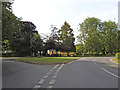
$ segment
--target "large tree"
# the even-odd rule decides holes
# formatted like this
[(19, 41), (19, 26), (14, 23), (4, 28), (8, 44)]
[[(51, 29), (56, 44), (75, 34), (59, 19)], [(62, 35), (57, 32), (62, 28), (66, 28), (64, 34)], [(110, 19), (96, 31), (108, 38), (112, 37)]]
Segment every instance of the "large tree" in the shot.
[(32, 47), (31, 49), (32, 44), (33, 40), (32, 42), (32, 37), (35, 37), (34, 34), (35, 33), (39, 34), (38, 33), (36, 30), (36, 27), (32, 22), (28, 21), (22, 21), (22, 26), (20, 40), (20, 44), (21, 48), (20, 48), (16, 51), (20, 53), (19, 54), (26, 56), (31, 56), (32, 54)]
[(13, 51), (15, 51), (15, 50), (18, 46), (20, 49), (19, 44), (20, 37), (21, 23), (20, 18), (16, 17), (13, 13), (12, 10), (12, 6), (11, 6), (13, 2), (13, 0), (12, 0), (8, 2), (2, 2), (2, 40), (3, 44), (2, 42), (3, 48), (4, 51), (4, 46), (6, 41), (8, 41), (9, 44), (6, 45), (9, 45), (10, 48), (9, 49)]
[(67, 22), (65, 20), (64, 25), (62, 25), (61, 29), (59, 31), (59, 38), (64, 48), (63, 47), (63, 51), (69, 52), (70, 51), (76, 51), (74, 43), (75, 39), (74, 37), (73, 30)]
[(101, 37), (101, 40), (100, 38), (102, 47), (102, 52), (107, 54), (110, 53), (111, 54), (116, 52), (117, 50), (118, 41), (117, 40), (118, 36), (117, 38), (117, 26), (115, 22), (109, 21), (104, 21), (103, 23), (102, 21), (101, 28), (101, 35), (100, 33)]
[[(92, 18), (88, 17), (87, 20), (86, 18), (82, 24), (80, 24), (79, 32), (80, 30), (80, 35), (78, 37), (79, 40), (81, 45), (83, 45), (83, 56), (86, 52), (86, 54), (97, 54), (97, 55), (101, 53), (104, 54), (112, 54), (117, 53), (115, 52), (119, 49), (117, 48), (118, 46), (117, 31), (117, 27), (116, 23), (111, 21), (107, 21), (101, 22), (101, 20), (97, 18), (93, 17)], [(78, 51), (80, 50), (77, 47)]]
[(81, 40), (81, 44), (84, 44), (83, 49), (83, 56), (85, 52), (86, 53), (91, 54), (89, 53), (95, 54), (95, 52), (98, 53), (101, 51), (98, 49), (101, 49), (97, 47), (100, 47), (99, 37), (99, 33), (100, 23), (101, 25), (100, 19), (93, 17), (92, 18), (88, 17), (89, 18), (85, 19), (83, 23), (78, 25), (81, 27), (79, 28), (80, 34), (78, 37), (79, 40)]
[(36, 54), (36, 52), (37, 54), (39, 50), (40, 53), (40, 55), (43, 47), (43, 42), (39, 34), (35, 33), (34, 33), (32, 38), (31, 41), (31, 46), (30, 46), (32, 50), (32, 52)]

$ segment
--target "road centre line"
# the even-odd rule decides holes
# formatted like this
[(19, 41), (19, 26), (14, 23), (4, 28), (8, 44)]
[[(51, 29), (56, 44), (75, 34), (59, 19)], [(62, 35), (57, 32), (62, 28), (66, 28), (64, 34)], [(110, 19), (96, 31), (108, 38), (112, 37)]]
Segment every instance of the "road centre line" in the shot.
[(57, 76), (58, 75), (53, 75), (55, 76), (51, 77), (55, 79)]
[(53, 79), (48, 83), (50, 84), (54, 84), (55, 83), (55, 79)]
[(40, 85), (41, 84), (42, 85), (45, 80), (43, 79), (42, 79), (38, 82), (36, 83)]
[[(48, 79), (48, 75), (52, 73), (53, 70), (50, 70), (47, 74), (43, 76), (41, 80), (37, 82), (37, 84), (32, 88), (37, 88), (35, 90), (41, 87), (41, 86), (44, 82), (47, 77)], [(53, 68), (57, 68), (59, 66), (57, 65)]]
[(42, 77), (44, 79), (48, 77), (48, 75), (46, 75)]
[(59, 65), (59, 64), (55, 66), (51, 69), (56, 69)]
[(35, 85), (34, 88), (37, 88), (32, 90), (36, 90), (42, 86), (40, 85)]
[(52, 77), (52, 79), (49, 83), (49, 86), (46, 88), (52, 88), (53, 87), (52, 84), (53, 86), (55, 82), (55, 78), (56, 78), (58, 73), (62, 68), (64, 65), (65, 64), (63, 64), (59, 66), (59, 64), (55, 66), (47, 73), (47, 74), (43, 76), (41, 80), (37, 82), (37, 83), (34, 87), (34, 89), (32, 90), (36, 89), (34, 90), (37, 90), (42, 86), (46, 79), (47, 77), (48, 79), (49, 74), (51, 74), (54, 68), (55, 70), (58, 66), (58, 68), (55, 73)]
[[(60, 70), (61, 70), (64, 65), (63, 63), (56, 71), (53, 76), (51, 82), (50, 80), (49, 85), (54, 85), (55, 81), (55, 79), (57, 76)], [(54, 86), (49, 86), (46, 88), (52, 88)]]
[(53, 88), (53, 86), (49, 86), (46, 88)]

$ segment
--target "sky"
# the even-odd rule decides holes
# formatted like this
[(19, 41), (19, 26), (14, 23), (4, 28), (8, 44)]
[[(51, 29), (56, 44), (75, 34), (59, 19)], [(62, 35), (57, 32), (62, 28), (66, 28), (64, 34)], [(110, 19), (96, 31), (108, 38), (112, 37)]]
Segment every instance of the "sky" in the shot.
[(36, 29), (39, 33), (39, 34), (43, 33), (46, 34), (51, 32), (50, 30), (50, 26), (53, 25), (60, 29), (60, 28), (64, 23), (66, 20), (71, 26), (71, 27), (74, 31), (75, 37), (79, 34), (78, 30), (79, 26), (78, 25), (84, 21), (87, 17), (95, 17), (100, 19), (103, 21), (110, 21), (108, 20), (115, 21), (117, 24), (118, 20), (118, 1), (120, 0), (15, 0), (13, 6), (12, 4), (13, 9), (13, 13), (18, 17), (22, 17), (22, 21), (30, 21), (34, 23), (37, 27)]

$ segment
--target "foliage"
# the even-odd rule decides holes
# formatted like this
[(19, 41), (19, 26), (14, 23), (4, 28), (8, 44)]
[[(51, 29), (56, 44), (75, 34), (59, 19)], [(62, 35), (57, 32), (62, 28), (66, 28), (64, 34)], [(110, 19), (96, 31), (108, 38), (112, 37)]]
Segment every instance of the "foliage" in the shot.
[(63, 51), (69, 52), (70, 51), (75, 51), (76, 50), (75, 47), (74, 43), (75, 39), (74, 37), (73, 30), (67, 22), (65, 20), (64, 25), (62, 25), (61, 29), (59, 31), (59, 39), (62, 44), (64, 48), (63, 47)]
[(38, 53), (36, 52), (40, 51), (41, 53), (42, 49), (43, 43), (42, 39), (41, 39), (39, 34), (35, 33), (34, 33), (32, 38), (31, 41), (31, 46), (32, 52)]
[(9, 49), (13, 50), (14, 52), (17, 47), (20, 48), (19, 46), (20, 32), (21, 26), (21, 22), (19, 18), (15, 16), (12, 12), (11, 6), (13, 2), (12, 0), (9, 2), (3, 2), (2, 5), (2, 40), (3, 44), (2, 42), (3, 49), (1, 50), (4, 50), (4, 41), (8, 41)]
[(102, 49), (105, 54), (108, 54), (111, 53), (109, 54), (116, 53), (118, 41), (117, 43), (117, 24), (116, 26), (115, 22), (109, 21), (108, 22), (106, 21), (104, 22), (102, 22), (101, 27), (101, 37), (102, 35), (101, 40), (101, 45), (104, 47)]
[[(80, 43), (80, 44), (76, 46), (77, 48), (77, 52), (80, 53), (81, 53), (81, 50), (83, 55), (86, 54), (88, 54), (99, 55), (100, 53), (105, 54), (113, 54), (117, 52), (117, 47), (118, 43), (117, 38), (117, 27), (116, 23), (111, 21), (107, 21), (101, 22), (101, 20), (97, 18), (93, 17), (92, 18), (88, 17), (87, 20), (86, 18), (82, 24), (79, 24), (79, 28), (80, 26), (79, 30), (80, 34), (79, 33), (78, 39)], [(80, 49), (81, 48), (83, 49)]]
[[(35, 33), (39, 34), (38, 33), (35, 29), (36, 29), (36, 26), (31, 22), (25, 21), (21, 21), (21, 19), (15, 16), (12, 11), (12, 7), (11, 5), (13, 4), (13, 0), (8, 1), (10, 2), (3, 2), (2, 5), (2, 18), (3, 16), (2, 21), (2, 50), (11, 50), (14, 55), (17, 56), (31, 56), (32, 50), (32, 48), (33, 48), (36, 53), (38, 49), (38, 44), (39, 45), (43, 46), (40, 44), (42, 44), (41, 41), (40, 37), (38, 38), (39, 35), (35, 35), (34, 33)], [(34, 46), (34, 47), (31, 47), (31, 45)], [(31, 40), (33, 39), (36, 41)], [(40, 50), (41, 48), (41, 47), (39, 48)], [(35, 47), (36, 45), (37, 47)]]
[(116, 53), (116, 55), (115, 55), (117, 59), (119, 59), (120, 61), (120, 53)]
[(78, 55), (82, 55), (83, 51), (84, 44), (77, 44), (76, 47), (76, 54)]
[(3, 42), (2, 40), (2, 45), (3, 43), (2, 47), (2, 51), (9, 50), (9, 41), (8, 40), (4, 40)]

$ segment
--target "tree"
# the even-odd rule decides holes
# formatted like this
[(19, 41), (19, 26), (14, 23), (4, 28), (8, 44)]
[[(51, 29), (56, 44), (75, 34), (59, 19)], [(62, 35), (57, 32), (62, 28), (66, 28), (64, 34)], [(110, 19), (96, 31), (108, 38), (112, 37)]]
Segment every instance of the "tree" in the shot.
[[(86, 54), (91, 54), (95, 55), (95, 54), (99, 55), (100, 53), (105, 54), (115, 54), (117, 52), (118, 48), (117, 49), (118, 45), (117, 47), (118, 43), (117, 28), (117, 27), (116, 23), (111, 21), (107, 21), (101, 22), (101, 20), (97, 18), (93, 17), (92, 18), (88, 17), (87, 20), (86, 18), (82, 24), (80, 24), (79, 32), (80, 30), (80, 35), (78, 37), (79, 40), (81, 45), (83, 45), (83, 56), (86, 52)], [(79, 48), (77, 48), (78, 50), (76, 51), (79, 51)]]
[(44, 38), (47, 39), (44, 44), (44, 52), (46, 55), (47, 51), (47, 50), (52, 49), (53, 49), (57, 50), (58, 40), (58, 29), (55, 25), (51, 25), (50, 29), (51, 31), (50, 35), (49, 36), (47, 35), (43, 35), (48, 37)]
[(102, 35), (101, 42), (102, 47), (103, 45), (102, 51), (107, 54), (110, 53), (111, 54), (117, 52), (117, 47), (118, 43), (117, 38), (117, 26), (115, 22), (110, 21), (106, 22), (108, 21), (104, 21), (103, 23), (102, 21), (101, 30), (101, 37)]
[(81, 44), (77, 44), (76, 47), (76, 54), (78, 55), (82, 55), (83, 51), (83, 46), (85, 45)]
[(101, 52), (100, 51), (98, 47), (100, 47), (99, 44), (100, 46), (99, 37), (99, 33), (100, 23), (101, 25), (100, 19), (93, 17), (92, 18), (88, 17), (89, 18), (85, 19), (83, 23), (78, 25), (81, 27), (79, 28), (80, 34), (78, 37), (79, 40), (81, 40), (81, 44), (84, 44), (83, 51), (83, 56), (85, 52), (86, 53), (91, 54), (89, 53), (95, 54), (95, 51), (97, 53)]
[(32, 43), (32, 37), (34, 37), (34, 33), (38, 33), (37, 34), (39, 33), (35, 30), (36, 28), (36, 27), (32, 22), (26, 21), (22, 21), (22, 27), (20, 37), (20, 44), (18, 44), (22, 47), (20, 48), (16, 51), (17, 53), (18, 51), (19, 55), (30, 56), (32, 55), (32, 47), (31, 49)]
[(38, 53), (38, 51), (41, 53), (43, 46), (43, 42), (39, 34), (35, 33), (34, 33), (32, 38), (31, 41), (31, 48), (33, 53)]
[(67, 22), (65, 20), (64, 24), (59, 31), (59, 37), (60, 41), (62, 44), (64, 48), (63, 51), (67, 52), (72, 51), (76, 51), (74, 43), (75, 39), (74, 37), (73, 30)]
[(21, 23), (20, 18), (16, 17), (12, 12), (12, 7), (11, 6), (13, 2), (13, 0), (12, 0), (8, 2), (2, 2), (2, 39), (3, 43), (2, 44), (4, 48), (4, 41), (8, 41), (9, 45), (10, 48), (8, 49), (10, 49), (14, 52), (15, 52), (17, 47), (21, 48), (19, 46), (20, 35), (21, 25)]

